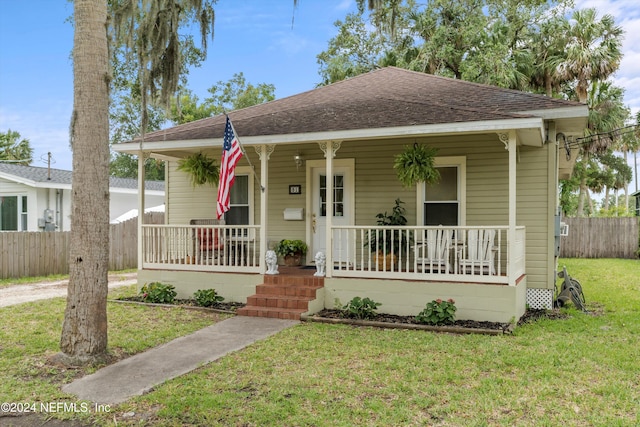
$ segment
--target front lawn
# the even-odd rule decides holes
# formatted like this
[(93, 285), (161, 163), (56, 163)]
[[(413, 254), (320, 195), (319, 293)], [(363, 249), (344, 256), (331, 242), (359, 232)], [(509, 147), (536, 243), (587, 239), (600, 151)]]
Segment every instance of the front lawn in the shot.
[[(581, 282), (591, 314), (567, 308), (567, 319), (545, 319), (518, 327), (513, 336), (457, 335), (419, 331), (363, 328), (341, 325), (303, 323), (156, 388), (153, 392), (133, 399), (102, 414), (91, 414), (97, 425), (227, 426), (514, 426), (637, 426), (640, 420), (640, 260), (592, 260), (570, 259), (562, 261), (572, 276)], [(16, 307), (0, 309), (3, 321), (0, 336), (0, 394), (4, 401), (74, 400), (58, 390), (75, 373), (58, 371), (46, 365), (46, 356), (56, 352), (64, 303), (63, 299), (29, 304), (26, 315)], [(169, 329), (172, 335), (186, 334), (186, 329), (174, 334), (174, 328), (191, 329), (192, 323), (211, 324), (211, 315), (177, 309), (141, 308), (110, 304), (110, 344), (116, 353), (135, 352), (171, 338), (160, 333)], [(138, 345), (138, 340), (148, 337), (148, 329), (158, 330), (157, 337)]]

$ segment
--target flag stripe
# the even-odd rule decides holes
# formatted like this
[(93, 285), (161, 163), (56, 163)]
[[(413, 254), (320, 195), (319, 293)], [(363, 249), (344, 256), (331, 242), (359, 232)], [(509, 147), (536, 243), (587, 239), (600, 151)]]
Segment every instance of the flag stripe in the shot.
[(220, 219), (224, 213), (230, 209), (230, 190), (235, 180), (235, 167), (242, 156), (242, 152), (239, 141), (235, 133), (229, 117), (227, 115), (225, 130), (223, 148), (220, 171), (217, 201), (217, 218)]

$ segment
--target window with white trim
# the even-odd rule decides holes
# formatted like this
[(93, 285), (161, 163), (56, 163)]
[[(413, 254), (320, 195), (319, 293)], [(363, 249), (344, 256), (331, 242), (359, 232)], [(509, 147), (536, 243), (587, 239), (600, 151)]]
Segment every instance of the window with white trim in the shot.
[(27, 209), (27, 196), (14, 196), (0, 196), (0, 231), (26, 231), (27, 229), (28, 214)]
[(422, 225), (429, 226), (443, 225), (448, 226), (465, 225), (465, 203), (466, 157), (440, 157), (435, 159), (435, 165), (440, 173), (440, 180), (433, 184), (422, 184), (418, 186), (418, 220)]
[(245, 173), (244, 168), (236, 168), (235, 179), (234, 183), (230, 189), (230, 209), (225, 213), (224, 217), (226, 225), (234, 225), (238, 226), (247, 225), (253, 225), (253, 212), (254, 200), (253, 191), (254, 191), (252, 175), (249, 172)]

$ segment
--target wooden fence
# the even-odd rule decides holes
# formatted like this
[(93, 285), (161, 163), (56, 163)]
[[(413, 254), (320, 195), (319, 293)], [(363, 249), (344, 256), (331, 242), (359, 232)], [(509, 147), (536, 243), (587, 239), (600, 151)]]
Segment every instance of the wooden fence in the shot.
[[(54, 274), (69, 274), (69, 255), (70, 232), (0, 232), (0, 279), (19, 277), (44, 276)], [(122, 223), (110, 225), (110, 233), (109, 270), (123, 270), (137, 267), (137, 217)], [(164, 224), (164, 213), (152, 212), (145, 214), (145, 223), (152, 224)]]
[(637, 253), (639, 249), (640, 227), (638, 217), (625, 217), (603, 218), (597, 217), (593, 218), (565, 218), (561, 220), (569, 225), (569, 235), (561, 237), (561, 257), (572, 258), (623, 258), (632, 259), (638, 257)]

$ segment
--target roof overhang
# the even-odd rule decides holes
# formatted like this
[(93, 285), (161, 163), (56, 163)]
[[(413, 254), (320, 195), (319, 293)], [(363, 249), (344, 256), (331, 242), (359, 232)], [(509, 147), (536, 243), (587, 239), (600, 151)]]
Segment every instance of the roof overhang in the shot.
[(64, 189), (69, 189), (72, 187), (68, 184), (51, 181), (43, 182), (36, 181), (15, 175), (6, 173), (0, 172), (0, 179), (3, 179), (30, 187), (35, 188), (41, 188)]
[[(29, 179), (11, 174), (0, 172), (0, 179), (4, 179), (15, 183), (24, 185), (32, 188), (41, 189), (70, 190), (72, 189), (72, 185), (67, 183), (54, 182), (44, 181), (45, 182), (31, 180)], [(125, 194), (138, 194), (138, 188), (114, 187), (110, 186), (109, 191), (110, 193)], [(145, 195), (154, 195), (161, 196), (166, 193), (162, 190), (157, 190), (145, 189)]]
[[(335, 140), (343, 141), (353, 141), (432, 136), (483, 134), (516, 131), (518, 143), (522, 145), (541, 146), (545, 141), (545, 129), (543, 117), (524, 117), (510, 119), (407, 126), (359, 129), (340, 131), (320, 132), (251, 136), (245, 137), (238, 135), (244, 146), (301, 144)], [(223, 139), (221, 134), (219, 138), (213, 138), (186, 140), (143, 142), (135, 142), (115, 144), (111, 147), (116, 151), (131, 154), (138, 154), (141, 150), (145, 153), (153, 153), (154, 157), (169, 159), (177, 159), (190, 152), (215, 147), (221, 147)]]
[(588, 109), (587, 105), (577, 105), (550, 109), (522, 111), (518, 113), (532, 115), (541, 118), (546, 121), (554, 121), (556, 124), (556, 131), (564, 133), (565, 135), (582, 136), (587, 126), (588, 118)]

